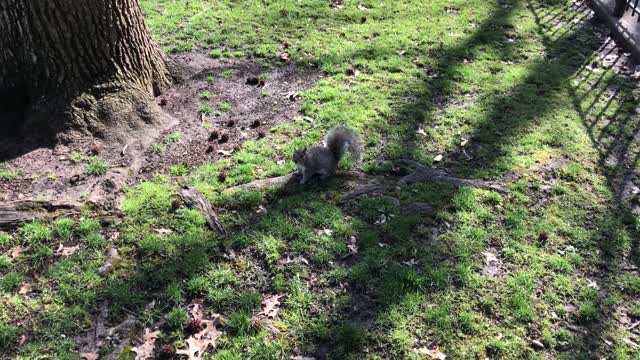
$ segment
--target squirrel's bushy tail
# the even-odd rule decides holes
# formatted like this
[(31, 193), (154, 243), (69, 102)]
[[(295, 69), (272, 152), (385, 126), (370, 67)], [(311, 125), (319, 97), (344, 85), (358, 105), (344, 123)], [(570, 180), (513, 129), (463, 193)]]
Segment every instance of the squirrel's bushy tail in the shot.
[(354, 129), (344, 126), (337, 126), (330, 130), (326, 136), (325, 142), (327, 146), (333, 154), (336, 160), (339, 161), (347, 151), (351, 154), (352, 160), (355, 162), (359, 162), (362, 154), (362, 146), (360, 137)]

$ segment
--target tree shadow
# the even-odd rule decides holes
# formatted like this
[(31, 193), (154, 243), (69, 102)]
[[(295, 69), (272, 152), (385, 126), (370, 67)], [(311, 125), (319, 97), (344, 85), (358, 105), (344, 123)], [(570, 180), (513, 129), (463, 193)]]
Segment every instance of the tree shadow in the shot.
[[(334, 304), (330, 313), (323, 313), (309, 305), (305, 289), (285, 300), (288, 321), (298, 327), (290, 334), (300, 337), (307, 348), (298, 350), (324, 358), (361, 358), (366, 341), (371, 343), (371, 350), (397, 358), (406, 357), (364, 333), (377, 324), (387, 329), (389, 320), (402, 304), (411, 304), (421, 297), (429, 296), (439, 301), (439, 306), (417, 321), (437, 323), (451, 329), (467, 326), (457, 313), (450, 314), (445, 293), (451, 288), (474, 287), (479, 295), (483, 288), (476, 283), (481, 252), (493, 243), (484, 219), (456, 228), (458, 238), (440, 238), (448, 227), (465, 216), (468, 208), (483, 203), (491, 210), (495, 197), (478, 198), (469, 189), (429, 183), (337, 206), (331, 205), (345, 188), (339, 179), (326, 184), (276, 190), (263, 195), (258, 192), (238, 193), (232, 203), (230, 197), (219, 200), (226, 216), (241, 219), (225, 239), (200, 230), (203, 224), (190, 211), (171, 209), (171, 198), (163, 198), (156, 203), (153, 197), (143, 199), (150, 212), (143, 214), (148, 224), (135, 223), (143, 217), (132, 216), (128, 237), (118, 241), (134, 262), (143, 258), (129, 246), (135, 241), (142, 242), (145, 262), (138, 267), (125, 263), (125, 271), (109, 278), (106, 288), (101, 290), (114, 309), (114, 316), (141, 311), (145, 298), (159, 298), (169, 304), (179, 304), (187, 297), (206, 297), (215, 311), (248, 312), (259, 310), (259, 302), (249, 302), (248, 310), (234, 297), (252, 291), (262, 293), (279, 292), (285, 287), (298, 282), (308, 285), (313, 296)], [(565, 89), (566, 81), (582, 75), (600, 45), (593, 35), (591, 26), (581, 21), (569, 21), (568, 29), (552, 31), (556, 40), (545, 41), (544, 55), (529, 66), (526, 76), (505, 93), (478, 94), (483, 98), (482, 118), (469, 134), (470, 150), (453, 149), (442, 164), (453, 171), (471, 177), (500, 176), (516, 167), (507, 146), (537, 124), (537, 118), (554, 110), (557, 106), (552, 95)], [(436, 113), (455, 101), (452, 94), (455, 82), (461, 80), (457, 67), (491, 48), (506, 60), (518, 49), (513, 45), (500, 45), (510, 32), (512, 7), (500, 7), (466, 40), (454, 47), (434, 50), (435, 63), (425, 58), (424, 74), (417, 91), (397, 94), (399, 98), (412, 98), (414, 102), (401, 105), (396, 112), (397, 136), (380, 150), (392, 159), (410, 157), (425, 161), (419, 154), (417, 128), (433, 125)], [(225, 269), (214, 277), (202, 275), (203, 270), (226, 261), (248, 267), (248, 287), (239, 287), (224, 277)], [(280, 264), (285, 255), (309, 257), (310, 266)], [(565, 16), (563, 10), (537, 15), (542, 26)], [(581, 107), (582, 98), (594, 104), (603, 94), (595, 96), (575, 95), (577, 109), (585, 119), (590, 118)], [(175, 226), (177, 234), (166, 238), (152, 233), (158, 226)], [(357, 252), (346, 248), (354, 234), (358, 237)], [(177, 291), (176, 300), (167, 298), (185, 283), (189, 296)], [(424, 213), (404, 205), (429, 204)], [(329, 227), (335, 230), (334, 236), (314, 233)], [(229, 331), (241, 331), (234, 322)], [(258, 204), (266, 209), (255, 215)], [(254, 244), (258, 247), (257, 254), (250, 249)], [(330, 268), (332, 274), (321, 274)], [(602, 113), (613, 103), (609, 101)], [(221, 286), (211, 288), (211, 282)]]
[[(483, 110), (483, 121), (479, 122), (468, 138), (473, 148), (456, 149), (447, 155), (447, 160), (438, 164), (467, 177), (494, 177), (502, 175), (518, 166), (510, 156), (509, 146), (539, 123), (538, 118), (563, 105), (555, 102), (554, 93), (566, 93), (567, 82), (580, 76), (603, 45), (599, 37), (593, 35), (593, 19), (590, 11), (585, 4), (578, 4), (570, 11), (542, 14), (535, 12), (545, 7), (529, 2), (528, 6), (534, 15), (540, 28), (540, 35), (544, 37), (544, 56), (529, 67), (527, 75), (505, 94), (488, 94), (488, 104)], [(464, 286), (466, 274), (455, 266), (463, 264), (478, 271), (478, 264), (471, 261), (464, 263), (465, 254), (460, 253), (468, 250), (435, 243), (431, 240), (425, 243), (415, 242), (415, 250), (405, 249), (405, 256), (420, 258), (422, 263), (418, 270), (408, 269), (397, 262), (390, 270), (373, 266), (366, 279), (381, 279), (372, 289), (359, 289), (357, 283), (371, 284), (360, 278), (353, 282), (353, 299), (376, 298), (374, 310), (368, 310), (367, 322), (376, 323), (396, 306), (417, 293), (428, 293), (430, 297), (438, 293), (445, 293), (448, 288)], [(446, 106), (448, 93), (454, 79), (425, 79), (422, 84), (424, 91), (403, 96), (416, 99), (414, 103), (403, 106), (397, 111), (399, 115), (395, 126), (401, 128), (401, 136), (385, 148), (400, 147), (404, 150), (389, 157), (410, 157), (424, 161), (418, 154), (418, 129), (422, 126), (430, 126), (435, 112)], [(469, 40), (454, 48), (438, 50), (436, 63), (425, 70), (450, 75), (452, 69), (465, 62), (474, 60), (474, 50), (481, 49), (485, 43), (483, 34), (509, 18), (509, 10), (503, 9), (496, 12)], [(465, 191), (452, 188), (445, 192), (446, 200), (433, 202), (433, 213), (438, 214), (460, 210), (450, 204)], [(419, 277), (416, 271), (427, 278), (436, 279), (432, 274), (440, 270), (454, 276), (441, 282), (435, 281), (436, 286), (424, 286), (411, 280)], [(593, 325), (581, 343), (582, 349), (596, 349), (589, 341), (593, 341), (597, 325)], [(343, 341), (336, 337), (327, 347), (334, 347), (339, 343), (344, 349), (352, 339), (348, 338)], [(476, 247), (471, 255), (476, 261), (484, 247)], [(359, 323), (363, 322), (362, 315), (352, 311), (351, 318)], [(394, 229), (381, 234), (382, 239), (393, 237)], [(441, 219), (435, 218), (431, 222), (436, 228), (442, 225)], [(513, 49), (505, 48), (503, 54), (507, 59)], [(391, 259), (374, 259), (386, 265)], [(603, 93), (588, 101), (596, 102)], [(363, 254), (361, 262), (366, 263), (367, 254)], [(371, 296), (372, 291), (381, 291), (377, 296)], [(405, 222), (396, 224), (399, 228), (406, 226)], [(549, 34), (543, 28), (552, 28)], [(603, 308), (601, 320), (607, 310)], [(384, 277), (385, 272), (393, 275)], [(437, 246), (443, 246), (440, 253)], [(348, 351), (343, 357), (350, 357)], [(399, 233), (407, 233), (403, 228)], [(418, 237), (420, 232), (411, 235)], [(387, 300), (379, 301), (386, 296)], [(597, 81), (602, 81), (602, 75)], [(359, 350), (353, 350), (353, 355)]]

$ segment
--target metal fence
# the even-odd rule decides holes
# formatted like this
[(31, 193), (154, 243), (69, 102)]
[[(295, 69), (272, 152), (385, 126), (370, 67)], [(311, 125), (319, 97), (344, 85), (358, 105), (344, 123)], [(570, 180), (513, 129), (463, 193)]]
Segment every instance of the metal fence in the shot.
[(622, 17), (626, 11), (631, 11), (631, 16), (637, 16), (640, 23), (640, 11), (639, 4), (640, 0), (616, 0), (616, 3), (613, 15), (617, 17)]

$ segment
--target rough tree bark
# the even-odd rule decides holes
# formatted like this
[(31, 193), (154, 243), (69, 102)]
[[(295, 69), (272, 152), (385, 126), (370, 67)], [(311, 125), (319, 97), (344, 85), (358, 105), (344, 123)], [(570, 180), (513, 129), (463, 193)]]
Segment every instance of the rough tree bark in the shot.
[(108, 139), (123, 140), (132, 130), (145, 128), (150, 124), (163, 121), (164, 115), (153, 101), (153, 97), (169, 87), (179, 73), (178, 67), (153, 43), (147, 32), (138, 0), (0, 0), (0, 128), (0, 132), (38, 136), (47, 139), (67, 141), (80, 137), (93, 136)]

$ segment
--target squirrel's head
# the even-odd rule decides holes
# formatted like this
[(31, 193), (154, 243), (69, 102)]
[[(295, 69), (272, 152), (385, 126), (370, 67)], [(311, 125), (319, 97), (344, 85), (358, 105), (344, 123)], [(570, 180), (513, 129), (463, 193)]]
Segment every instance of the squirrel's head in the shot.
[(297, 163), (302, 163), (307, 150), (308, 149), (304, 148), (302, 149), (298, 149), (294, 150), (293, 157), (294, 162)]

